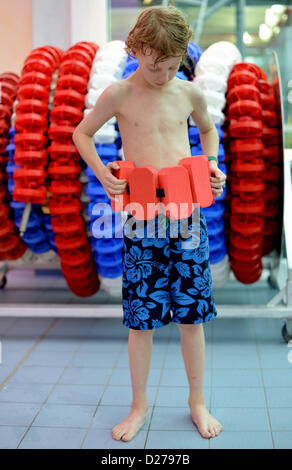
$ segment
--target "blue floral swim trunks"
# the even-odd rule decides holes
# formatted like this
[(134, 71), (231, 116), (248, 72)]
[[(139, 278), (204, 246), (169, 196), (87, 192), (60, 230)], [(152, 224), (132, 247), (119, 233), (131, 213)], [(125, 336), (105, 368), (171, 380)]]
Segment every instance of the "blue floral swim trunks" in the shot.
[(123, 303), (123, 325), (136, 330), (146, 330), (159, 328), (172, 322), (184, 324), (193, 324), (206, 322), (215, 318), (217, 313), (212, 294), (212, 283), (209, 260), (209, 242), (206, 221), (203, 213), (198, 206), (189, 218), (178, 220), (170, 220), (161, 212), (155, 219), (138, 221), (131, 213), (127, 213), (125, 222), (123, 226), (123, 245), (122, 249), (123, 267), (122, 291)]

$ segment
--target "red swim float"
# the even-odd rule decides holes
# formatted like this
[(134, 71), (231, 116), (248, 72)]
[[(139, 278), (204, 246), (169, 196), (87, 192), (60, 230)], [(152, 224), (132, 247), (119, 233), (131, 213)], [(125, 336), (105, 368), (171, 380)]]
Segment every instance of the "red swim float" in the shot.
[(115, 195), (119, 202), (111, 201), (112, 208), (115, 212), (126, 210), (135, 214), (133, 214), (137, 220), (153, 219), (159, 212), (159, 202), (163, 203), (166, 214), (170, 219), (176, 219), (187, 218), (192, 214), (195, 202), (203, 207), (209, 207), (214, 201), (214, 196), (211, 189), (210, 180), (210, 169), (207, 155), (200, 155), (191, 157), (183, 158), (177, 166), (172, 166), (163, 168), (159, 171), (152, 166), (142, 167), (135, 168), (134, 163), (130, 161), (116, 161), (120, 168), (114, 172), (115, 176), (119, 179), (126, 179), (129, 184), (122, 195)]

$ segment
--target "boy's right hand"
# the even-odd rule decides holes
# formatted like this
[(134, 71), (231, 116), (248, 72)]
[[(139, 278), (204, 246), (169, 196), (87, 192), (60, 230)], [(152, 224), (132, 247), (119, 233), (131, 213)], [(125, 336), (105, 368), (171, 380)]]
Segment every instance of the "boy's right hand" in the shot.
[(104, 168), (101, 177), (101, 182), (104, 188), (107, 195), (111, 200), (115, 201), (119, 200), (113, 196), (117, 194), (121, 194), (125, 191), (127, 184), (127, 179), (119, 179), (114, 176), (113, 171), (119, 169), (119, 165), (115, 162), (109, 162)]

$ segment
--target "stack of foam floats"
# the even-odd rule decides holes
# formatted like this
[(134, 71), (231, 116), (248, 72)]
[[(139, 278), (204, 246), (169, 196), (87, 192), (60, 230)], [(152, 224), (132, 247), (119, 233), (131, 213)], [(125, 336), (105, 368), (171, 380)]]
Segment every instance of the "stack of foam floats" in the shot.
[(72, 135), (76, 126), (83, 117), (84, 102), (91, 65), (98, 46), (90, 42), (79, 42), (70, 48), (62, 57), (60, 64), (53, 105), (50, 116), (51, 120), (48, 133), (52, 142), (48, 150), (50, 154), (50, 159), (48, 170), (50, 181), (49, 191), (51, 195), (49, 202), (49, 207), (52, 218), (52, 227), (55, 234), (55, 239), (62, 270), (67, 283), (72, 292), (81, 297), (92, 296), (99, 288), (99, 281), (92, 256), (91, 249), (87, 236), (84, 221), (80, 213), (82, 208), (80, 201), (81, 189), (80, 175), (81, 171), (79, 154), (72, 141)]
[(269, 160), (265, 164), (264, 152), (268, 145), (274, 145), (272, 153), (266, 152), (268, 158), (271, 154), (275, 164), (279, 153), (275, 146), (278, 141), (278, 129), (269, 126), (276, 125), (275, 101), (273, 90), (269, 85), (265, 74), (259, 67), (249, 63), (239, 63), (234, 66), (228, 80), (226, 116), (229, 140), (228, 145), (228, 163), (230, 170), (227, 184), (230, 185), (230, 194), (227, 200), (229, 207), (225, 215), (226, 219), (230, 223), (226, 228), (229, 240), (229, 255), (232, 269), (236, 278), (241, 282), (247, 284), (254, 283), (260, 278), (262, 271), (262, 255), (273, 245), (268, 243), (270, 234), (276, 232), (276, 223), (273, 219), (278, 211), (275, 201), (278, 191), (275, 184), (278, 180), (278, 170)]
[[(122, 224), (121, 213), (116, 213), (112, 211), (109, 198), (106, 194), (102, 185), (90, 168), (88, 166), (84, 171), (88, 181), (85, 190), (89, 199), (87, 207), (87, 212), (90, 218), (89, 230), (92, 249), (96, 267), (102, 287), (113, 295), (116, 293), (120, 294), (120, 288), (118, 280), (122, 272)], [(92, 64), (88, 86), (88, 92), (85, 100), (86, 108), (83, 115), (88, 115), (101, 93), (109, 86), (122, 78), (127, 56), (124, 48), (126, 44), (122, 41), (110, 41), (98, 50)], [(112, 161), (118, 160), (120, 141), (120, 135), (116, 127), (116, 118), (112, 117), (94, 134), (93, 138), (97, 153), (105, 166)]]
[(19, 83), (19, 77), (13, 73), (8, 72), (0, 75), (1, 98), (0, 109), (0, 190), (0, 260), (15, 260), (21, 257), (26, 252), (26, 246), (22, 241), (12, 219), (9, 203), (10, 199), (7, 186), (7, 179), (6, 164), (9, 163), (7, 156), (7, 147), (9, 144), (9, 131), (13, 105), (14, 100), (16, 96)]
[[(203, 91), (207, 104), (208, 113), (216, 127), (219, 136), (218, 165), (219, 168), (226, 176), (227, 172), (227, 168), (225, 164), (225, 153), (222, 141), (223, 135), (221, 127), (224, 122), (224, 115), (223, 111), (226, 101), (225, 93), (227, 88), (227, 83), (228, 77), (232, 68), (236, 63), (241, 61), (241, 55), (236, 46), (231, 43), (225, 41), (221, 41), (211, 45), (201, 55), (195, 69), (194, 83)], [(206, 219), (209, 239), (210, 261), (211, 274), (214, 287), (218, 287), (224, 284), (229, 278), (230, 268), (225, 236), (224, 223), (223, 215), (225, 210), (224, 200), (228, 191), (224, 188), (223, 193), (215, 199), (215, 203), (209, 207), (202, 209)], [(189, 122), (190, 126), (189, 130), (190, 142), (197, 144), (191, 147), (192, 155), (201, 155), (203, 152), (200, 142), (200, 137), (198, 129), (192, 126), (195, 124), (191, 116)]]
[(51, 91), (50, 87), (54, 75), (59, 64), (62, 50), (48, 46), (34, 49), (25, 60), (23, 67), (15, 104), (15, 135), (11, 145), (10, 152), (15, 147), (14, 162), (15, 166), (13, 173), (14, 185), (12, 189), (13, 200), (11, 204), (14, 210), (15, 223), (19, 228), (26, 203), (32, 203), (30, 215), (23, 238), (23, 240), (33, 253), (46, 253), (52, 248), (49, 242), (47, 229), (44, 224), (45, 216), (41, 209), (41, 203), (46, 200), (46, 187), (45, 183), (47, 174), (46, 167), (48, 158), (47, 151), (48, 106)]

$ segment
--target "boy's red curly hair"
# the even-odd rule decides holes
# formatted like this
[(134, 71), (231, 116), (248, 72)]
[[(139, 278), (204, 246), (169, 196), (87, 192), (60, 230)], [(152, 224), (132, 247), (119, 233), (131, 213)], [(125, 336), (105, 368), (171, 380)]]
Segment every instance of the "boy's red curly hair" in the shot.
[(187, 23), (185, 18), (181, 11), (173, 6), (155, 6), (146, 9), (141, 12), (136, 23), (129, 33), (125, 42), (126, 46), (125, 49), (129, 56), (132, 57), (131, 50), (137, 50), (145, 54), (146, 48), (149, 48), (157, 53), (155, 64), (170, 57), (182, 55), (182, 60), (186, 61), (187, 50), (189, 41), (193, 38), (193, 32)]

